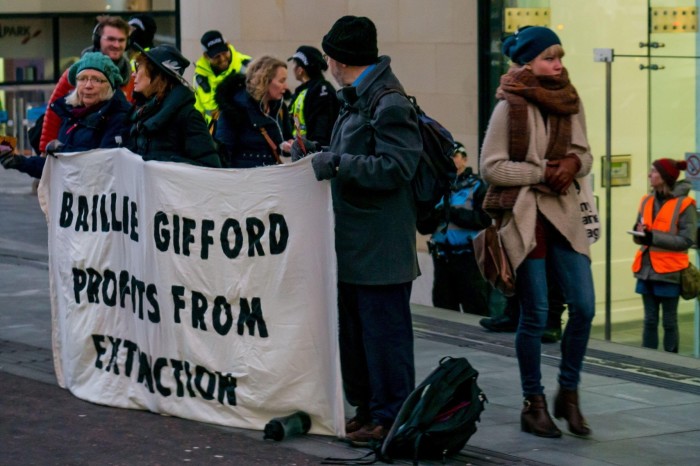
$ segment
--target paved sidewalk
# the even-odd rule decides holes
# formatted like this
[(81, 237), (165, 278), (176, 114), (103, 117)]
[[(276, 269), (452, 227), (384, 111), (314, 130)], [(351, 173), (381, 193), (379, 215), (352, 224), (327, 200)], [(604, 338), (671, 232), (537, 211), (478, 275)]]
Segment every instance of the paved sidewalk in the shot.
[[(169, 465), (174, 464), (296, 465), (319, 464), (327, 456), (352, 458), (363, 453), (333, 438), (309, 435), (278, 442), (262, 440), (262, 432), (223, 427), (145, 412), (106, 407), (84, 402), (57, 386), (53, 373), (45, 223), (27, 176), (0, 169), (0, 381), (0, 465), (53, 464)], [(519, 432), (519, 413), (521, 404), (517, 363), (513, 346), (513, 334), (492, 334), (480, 329), (477, 317), (417, 305), (413, 306), (418, 378), (424, 377), (444, 355), (466, 356), (480, 373), (479, 383), (489, 400), (476, 433), (461, 455), (446, 464), (503, 465), (695, 465), (700, 454), (700, 360), (593, 340), (585, 363), (581, 392), (582, 409), (594, 432), (588, 440), (570, 435), (562, 423), (558, 423), (566, 433), (561, 439), (543, 439)], [(550, 400), (555, 392), (559, 350), (557, 345), (544, 345), (543, 350), (543, 380)]]

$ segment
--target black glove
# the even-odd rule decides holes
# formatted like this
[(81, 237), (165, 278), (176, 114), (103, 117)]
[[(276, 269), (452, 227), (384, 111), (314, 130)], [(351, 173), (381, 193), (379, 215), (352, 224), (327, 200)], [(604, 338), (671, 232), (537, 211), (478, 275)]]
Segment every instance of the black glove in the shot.
[(312, 159), (312, 166), (316, 177), (318, 181), (330, 179), (336, 176), (339, 163), (340, 163), (340, 155), (330, 152), (317, 152)]
[(653, 235), (652, 231), (644, 229), (644, 234), (646, 235), (638, 237), (641, 244), (649, 246), (653, 244)]
[(313, 141), (309, 140), (302, 136), (301, 138), (305, 151), (301, 147), (298, 139), (295, 139), (291, 147), (291, 157), (293, 162), (299, 160), (309, 154), (313, 153), (318, 152), (320, 148), (319, 144)]
[(56, 152), (61, 152), (61, 150), (64, 146), (64, 144), (57, 139), (55, 139), (47, 143), (45, 150), (47, 154), (54, 156)]
[[(5, 151), (0, 149), (0, 164), (6, 169), (17, 169), (21, 164), (22, 160), (19, 156), (15, 156), (11, 151)], [(0, 146), (1, 147), (5, 146)]]

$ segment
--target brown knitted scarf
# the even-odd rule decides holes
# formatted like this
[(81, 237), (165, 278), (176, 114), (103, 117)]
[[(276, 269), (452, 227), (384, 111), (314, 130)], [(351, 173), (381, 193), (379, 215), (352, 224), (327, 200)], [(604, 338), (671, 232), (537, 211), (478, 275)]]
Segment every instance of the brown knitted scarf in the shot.
[(571, 115), (577, 113), (579, 109), (579, 98), (576, 90), (570, 82), (565, 67), (560, 76), (535, 76), (529, 68), (521, 67), (512, 69), (501, 77), (500, 84), (496, 94), (497, 98), (505, 99), (509, 104), (510, 142), (510, 156), (512, 160), (524, 160), (529, 141), (529, 133), (527, 125), (527, 104), (532, 103), (547, 115), (550, 139), (545, 158), (552, 160), (564, 157), (571, 138)]
[[(547, 118), (550, 136), (545, 158), (555, 160), (564, 157), (571, 139), (571, 115), (579, 112), (579, 98), (576, 90), (569, 80), (567, 70), (563, 69), (560, 76), (535, 76), (528, 67), (513, 68), (501, 77), (500, 84), (496, 94), (497, 98), (509, 102), (509, 158), (514, 161), (524, 161), (528, 149), (530, 133), (528, 126), (528, 102), (536, 105)], [(512, 209), (521, 187), (500, 187), (490, 186), (483, 203), (486, 211), (500, 216), (499, 211)]]

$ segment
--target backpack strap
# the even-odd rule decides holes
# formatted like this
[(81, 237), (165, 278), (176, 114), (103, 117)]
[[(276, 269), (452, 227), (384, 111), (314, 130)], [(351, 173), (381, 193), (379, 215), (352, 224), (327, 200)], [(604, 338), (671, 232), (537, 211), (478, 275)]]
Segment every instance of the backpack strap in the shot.
[(400, 94), (408, 98), (404, 92), (400, 88), (387, 87), (375, 94), (370, 102), (369, 108), (369, 112), (368, 116), (370, 120), (375, 111), (378, 104), (382, 97), (389, 94), (396, 93)]

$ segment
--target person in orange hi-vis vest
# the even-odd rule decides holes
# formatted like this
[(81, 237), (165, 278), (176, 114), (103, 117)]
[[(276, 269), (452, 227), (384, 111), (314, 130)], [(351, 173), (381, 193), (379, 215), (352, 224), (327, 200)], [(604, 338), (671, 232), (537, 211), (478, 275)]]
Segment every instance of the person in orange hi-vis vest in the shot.
[(642, 297), (644, 309), (644, 320), (642, 346), (657, 349), (659, 344), (658, 329), (660, 307), (663, 312), (662, 324), (664, 330), (663, 347), (666, 352), (678, 352), (679, 340), (677, 313), (680, 292), (681, 271), (689, 265), (688, 249), (696, 242), (697, 217), (695, 200), (687, 196), (691, 185), (686, 181), (677, 182), (681, 170), (686, 170), (687, 162), (663, 158), (654, 161), (648, 175), (652, 192), (642, 197), (634, 229), (636, 233), (633, 239), (640, 247), (636, 254), (632, 268), (637, 281), (636, 290)]

